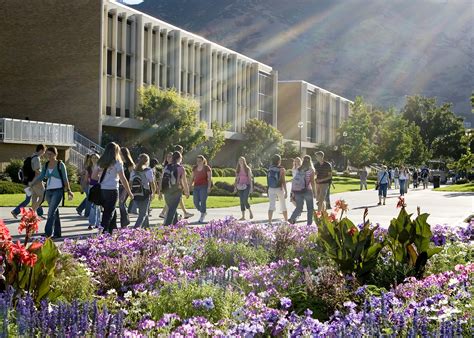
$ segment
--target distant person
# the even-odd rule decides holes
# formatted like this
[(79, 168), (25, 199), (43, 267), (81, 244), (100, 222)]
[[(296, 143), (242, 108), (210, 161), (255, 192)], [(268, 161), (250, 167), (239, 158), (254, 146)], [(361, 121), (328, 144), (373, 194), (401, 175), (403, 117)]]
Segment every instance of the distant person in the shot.
[(280, 205), (280, 209), (283, 215), (285, 221), (288, 221), (288, 214), (286, 205), (287, 193), (286, 181), (285, 177), (286, 173), (284, 168), (281, 165), (281, 156), (277, 154), (272, 157), (272, 163), (268, 170), (267, 177), (268, 195), (269, 201), (268, 218), (270, 225), (272, 222), (273, 214), (276, 209), (276, 201), (278, 198)]
[(156, 189), (155, 177), (153, 171), (149, 166), (150, 160), (148, 154), (140, 154), (135, 168), (130, 175), (130, 184), (133, 195), (133, 199), (138, 209), (138, 217), (136, 220), (134, 227), (137, 228), (149, 228), (149, 210), (150, 204), (155, 195)]
[(84, 210), (84, 217), (88, 218), (89, 217), (90, 207), (90, 203), (88, 199), (89, 189), (89, 175), (87, 172), (87, 167), (89, 166), (90, 156), (92, 155), (87, 154), (85, 157), (84, 163), (83, 165), (83, 169), (80, 174), (80, 182), (81, 192), (85, 194), (85, 197), (78, 207), (77, 206), (76, 211), (80, 217), (81, 215), (82, 217), (82, 213)]
[(110, 142), (106, 147), (103, 154), (100, 158), (98, 162), (99, 167), (102, 169), (104, 176), (101, 180), (101, 196), (103, 203), (103, 211), (101, 223), (104, 232), (112, 233), (113, 229), (117, 229), (117, 223), (116, 206), (119, 196), (119, 181), (120, 181), (125, 191), (133, 201), (133, 195), (132, 193), (124, 172), (124, 166), (122, 160), (120, 146), (114, 142)]
[(21, 211), (21, 208), (27, 207), (31, 200), (32, 204), (32, 209), (37, 212), (38, 216), (43, 217), (43, 209), (41, 206), (44, 194), (44, 185), (42, 181), (38, 181), (33, 187), (29, 187), (29, 183), (41, 174), (41, 157), (45, 154), (46, 146), (42, 144), (38, 144), (33, 154), (25, 159), (19, 173), (19, 178), (22, 182), (30, 191), (29, 193), (25, 191), (25, 199), (16, 208), (11, 211), (12, 217), (17, 218)]
[(366, 167), (364, 167), (360, 169), (358, 173), (359, 174), (360, 182), (360, 190), (364, 190), (363, 189), (367, 190), (367, 184), (368, 172)]
[(399, 172), (400, 172), (398, 167), (397, 166), (394, 170), (394, 187), (395, 189), (399, 189)]
[(418, 169), (416, 168), (414, 168), (414, 170), (412, 174), (414, 189), (418, 188), (419, 178)]
[(45, 164), (41, 172), (29, 185), (31, 187), (45, 179), (47, 180), (46, 185), (45, 199), (48, 203), (48, 216), (45, 228), (45, 233), (46, 237), (61, 238), (61, 226), (59, 210), (59, 206), (64, 197), (64, 193), (67, 192), (70, 200), (72, 199), (74, 195), (71, 190), (66, 168), (65, 164), (61, 160), (57, 160), (58, 150), (54, 147), (49, 147), (46, 151), (46, 156), (48, 160)]
[[(307, 225), (311, 225), (313, 221), (314, 205), (313, 199), (316, 198), (315, 171), (310, 155), (305, 155), (303, 159), (302, 164), (297, 170), (296, 174), (292, 181), (292, 191), (295, 197), (296, 207), (289, 219), (290, 224), (295, 224), (302, 212), (304, 204), (306, 203), (307, 213)], [(322, 198), (323, 204), (325, 196), (323, 194)]]
[[(89, 167), (88, 165), (87, 170), (89, 177), (89, 191), (95, 185), (99, 183), (101, 169), (98, 165), (99, 155), (94, 153), (90, 155), (89, 162)], [(91, 202), (90, 204), (89, 221), (89, 225), (88, 229), (91, 230), (100, 226), (101, 222), (101, 209), (100, 205), (97, 205)]]
[(212, 172), (211, 168), (207, 163), (206, 158), (202, 155), (198, 155), (196, 159), (196, 163), (193, 168), (191, 181), (193, 186), (193, 200), (195, 208), (200, 212), (199, 222), (203, 223), (205, 218), (207, 214), (207, 198), (211, 191), (212, 177)]
[(88, 156), (89, 155), (96, 154), (100, 155), (98, 150), (97, 150), (95, 145), (91, 145), (89, 148)]
[[(300, 167), (302, 163), (302, 159), (299, 157), (297, 157), (293, 159), (292, 174), (292, 178), (294, 178), (297, 173), (298, 168)], [(290, 202), (295, 206), (296, 206), (295, 197), (294, 199), (294, 194), (291, 190), (290, 195)]]
[(392, 180), (390, 183), (389, 188), (390, 189), (392, 189), (392, 183), (394, 184), (394, 188), (397, 189), (398, 187), (398, 183), (395, 181), (398, 180), (398, 176), (396, 179), (395, 174), (395, 169), (393, 168), (389, 168), (390, 173)]
[(403, 165), (399, 171), (399, 182), (400, 196), (404, 196), (406, 191), (406, 183), (408, 176), (408, 174), (406, 169)]
[[(187, 219), (193, 216), (194, 214), (187, 211), (182, 197), (179, 205), (183, 212), (183, 216), (186, 220)], [(180, 152), (183, 158), (182, 162), (183, 161), (184, 163), (184, 147), (178, 144), (174, 146), (174, 151), (176, 151)]]
[(253, 177), (251, 169), (248, 165), (244, 156), (238, 158), (238, 163), (236, 167), (236, 177), (234, 183), (234, 192), (238, 192), (239, 196), (242, 216), (239, 220), (245, 220), (245, 213), (248, 208), (249, 214), (249, 218), (253, 220), (253, 215), (249, 201), (249, 196), (253, 191)]
[(316, 196), (318, 208), (318, 212), (326, 209), (325, 205), (325, 201), (328, 189), (329, 189), (329, 185), (332, 179), (332, 167), (329, 162), (324, 160), (324, 152), (320, 151), (315, 153), (316, 161), (314, 168), (316, 175)]
[[(134, 203), (131, 199), (128, 209), (126, 203), (128, 198), (128, 194), (126, 190), (121, 182), (119, 182), (119, 200), (120, 220), (120, 224), (122, 228), (127, 227), (130, 223), (129, 213), (136, 213), (136, 208), (134, 208)], [(120, 151), (121, 158), (123, 162), (123, 169), (125, 177), (128, 183), (130, 180), (130, 176), (131, 172), (135, 169), (135, 164), (130, 152), (128, 148), (122, 147)]]
[(378, 171), (377, 176), (378, 192), (379, 200), (378, 205), (382, 205), (382, 200), (384, 206), (386, 203), (387, 192), (389, 181), (389, 174), (387, 168), (387, 166), (383, 165), (381, 169)]
[(388, 178), (389, 176), (388, 185), (388, 189), (391, 189), (391, 185), (393, 180), (393, 177), (391, 172), (391, 168), (387, 168)]
[(423, 190), (424, 189), (428, 188), (429, 182), (429, 169), (427, 167), (423, 167), (420, 174), (423, 186)]
[(186, 177), (186, 173), (181, 163), (182, 161), (182, 155), (179, 151), (175, 151), (172, 156), (171, 163), (168, 163), (163, 170), (163, 174), (161, 180), (161, 193), (163, 193), (168, 209), (164, 224), (166, 226), (178, 223), (177, 208), (181, 200), (183, 193), (185, 194), (186, 198), (189, 198), (189, 188)]

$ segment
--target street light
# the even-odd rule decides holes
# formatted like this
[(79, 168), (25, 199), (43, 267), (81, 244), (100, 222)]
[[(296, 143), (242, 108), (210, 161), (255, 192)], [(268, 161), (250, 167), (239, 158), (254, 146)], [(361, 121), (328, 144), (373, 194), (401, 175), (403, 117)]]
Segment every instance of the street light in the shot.
[[(344, 170), (347, 169), (347, 160), (346, 155), (344, 150), (343, 152), (344, 169)], [(345, 130), (342, 135), (343, 137), (343, 144), (345, 147), (346, 143), (346, 138), (348, 135), (348, 134)]]
[(300, 131), (299, 149), (300, 156), (302, 153), (302, 131), (304, 124), (302, 121), (299, 121), (297, 127), (298, 125), (298, 127)]

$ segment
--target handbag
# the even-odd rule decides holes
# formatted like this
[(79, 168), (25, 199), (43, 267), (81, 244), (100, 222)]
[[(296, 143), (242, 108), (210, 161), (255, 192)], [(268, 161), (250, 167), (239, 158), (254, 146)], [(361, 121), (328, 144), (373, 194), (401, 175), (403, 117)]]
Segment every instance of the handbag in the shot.
[(237, 183), (236, 188), (237, 186), (237, 190), (243, 190), (247, 189), (247, 184), (243, 184)]
[(103, 180), (105, 176), (107, 169), (104, 169), (102, 174), (98, 183), (91, 187), (89, 193), (88, 197), (88, 201), (96, 205), (101, 206), (103, 205), (101, 190), (101, 183)]

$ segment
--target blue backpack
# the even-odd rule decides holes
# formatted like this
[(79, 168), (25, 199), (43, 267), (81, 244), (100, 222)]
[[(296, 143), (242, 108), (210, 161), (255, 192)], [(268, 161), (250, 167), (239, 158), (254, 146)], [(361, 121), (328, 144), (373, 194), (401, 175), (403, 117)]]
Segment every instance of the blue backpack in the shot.
[(281, 186), (280, 168), (275, 166), (270, 166), (267, 173), (267, 186), (270, 188), (280, 188)]

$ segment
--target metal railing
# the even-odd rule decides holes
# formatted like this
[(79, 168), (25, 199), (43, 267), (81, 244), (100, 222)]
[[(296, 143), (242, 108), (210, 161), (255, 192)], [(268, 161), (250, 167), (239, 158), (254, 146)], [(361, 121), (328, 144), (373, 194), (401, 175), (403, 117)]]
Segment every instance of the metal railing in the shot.
[(90, 147), (94, 146), (96, 151), (100, 154), (102, 154), (104, 150), (104, 148), (99, 145), (81, 134), (77, 131), (74, 131), (74, 140), (76, 145), (74, 149), (84, 156), (91, 152)]
[(60, 146), (74, 146), (74, 125), (25, 120), (6, 118), (0, 118), (0, 142), (7, 143), (35, 144), (42, 143), (49, 145)]
[(81, 154), (75, 150), (74, 149), (70, 149), (68, 162), (78, 169), (80, 171), (81, 171), (85, 168), (84, 167), (85, 156)]

